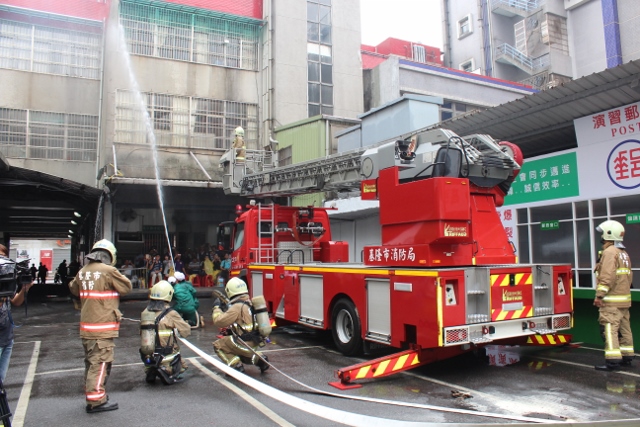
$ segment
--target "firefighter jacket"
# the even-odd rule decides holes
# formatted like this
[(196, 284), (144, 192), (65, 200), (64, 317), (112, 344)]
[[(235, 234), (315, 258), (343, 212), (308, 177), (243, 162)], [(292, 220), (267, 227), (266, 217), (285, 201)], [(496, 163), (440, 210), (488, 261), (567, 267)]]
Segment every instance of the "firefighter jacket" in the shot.
[(251, 308), (252, 307), (250, 298), (248, 294), (241, 294), (231, 299), (229, 303), (227, 311), (223, 312), (219, 307), (214, 307), (213, 316), (213, 321), (215, 326), (220, 328), (231, 327), (237, 335), (241, 336), (247, 333), (252, 333), (254, 330), (254, 323)]
[(596, 266), (595, 271), (597, 279), (596, 298), (601, 299), (604, 307), (621, 307), (619, 308), (631, 307), (631, 295), (630, 291), (632, 280), (632, 275), (630, 258), (625, 250), (615, 247), (612, 242), (606, 242), (603, 248), (602, 254), (600, 259)]
[(122, 315), (118, 308), (120, 295), (124, 295), (130, 292), (132, 288), (131, 282), (114, 267), (99, 262), (93, 261), (80, 270), (74, 280), (70, 282), (69, 287), (72, 294), (80, 297), (81, 302), (80, 337), (87, 339), (98, 339), (118, 337), (120, 320)]

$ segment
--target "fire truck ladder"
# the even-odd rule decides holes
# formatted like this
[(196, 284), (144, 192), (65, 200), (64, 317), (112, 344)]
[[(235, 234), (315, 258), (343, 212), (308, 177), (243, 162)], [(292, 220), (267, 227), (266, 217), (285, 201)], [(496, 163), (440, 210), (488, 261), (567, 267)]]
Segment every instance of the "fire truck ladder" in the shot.
[(340, 154), (263, 171), (245, 175), (241, 182), (240, 195), (263, 197), (275, 196), (284, 197), (311, 193), (315, 191), (354, 191), (359, 189), (361, 178), (360, 174), (361, 156), (366, 148), (362, 148)]
[[(258, 205), (258, 222), (259, 226), (258, 251), (258, 263), (269, 262), (274, 262), (276, 258), (276, 253), (274, 245), (275, 217), (275, 208), (273, 202), (265, 205)], [(270, 212), (270, 219), (265, 219), (265, 213)], [(268, 241), (263, 242), (263, 238), (268, 238)]]

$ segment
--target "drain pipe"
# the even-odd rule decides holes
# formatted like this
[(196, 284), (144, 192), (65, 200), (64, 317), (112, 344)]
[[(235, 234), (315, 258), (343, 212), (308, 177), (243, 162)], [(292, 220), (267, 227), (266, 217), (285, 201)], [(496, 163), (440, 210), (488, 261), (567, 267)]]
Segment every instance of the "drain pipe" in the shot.
[(203, 166), (192, 151), (190, 151), (190, 154), (196, 162), (208, 179), (208, 181), (211, 181), (212, 179)]
[(113, 157), (113, 163), (114, 171), (113, 175), (116, 176), (118, 175), (117, 158), (116, 154), (116, 150), (115, 143), (112, 145)]

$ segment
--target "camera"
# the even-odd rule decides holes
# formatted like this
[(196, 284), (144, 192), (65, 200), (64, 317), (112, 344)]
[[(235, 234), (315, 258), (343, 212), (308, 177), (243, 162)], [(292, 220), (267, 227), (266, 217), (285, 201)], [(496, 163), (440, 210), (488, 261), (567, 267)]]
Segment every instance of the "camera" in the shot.
[(11, 297), (22, 288), (22, 286), (30, 284), (33, 281), (29, 270), (29, 260), (17, 262), (6, 257), (0, 255), (0, 297)]

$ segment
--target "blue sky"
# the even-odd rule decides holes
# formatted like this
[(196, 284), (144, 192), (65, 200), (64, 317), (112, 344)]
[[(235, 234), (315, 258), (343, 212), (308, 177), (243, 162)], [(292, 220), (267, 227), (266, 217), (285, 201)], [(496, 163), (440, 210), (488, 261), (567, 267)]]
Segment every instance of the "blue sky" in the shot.
[(418, 42), (431, 46), (442, 48), (442, 33), (440, 5), (441, 0), (360, 0), (362, 32), (362, 44), (377, 45), (388, 37), (392, 37), (414, 42)]

